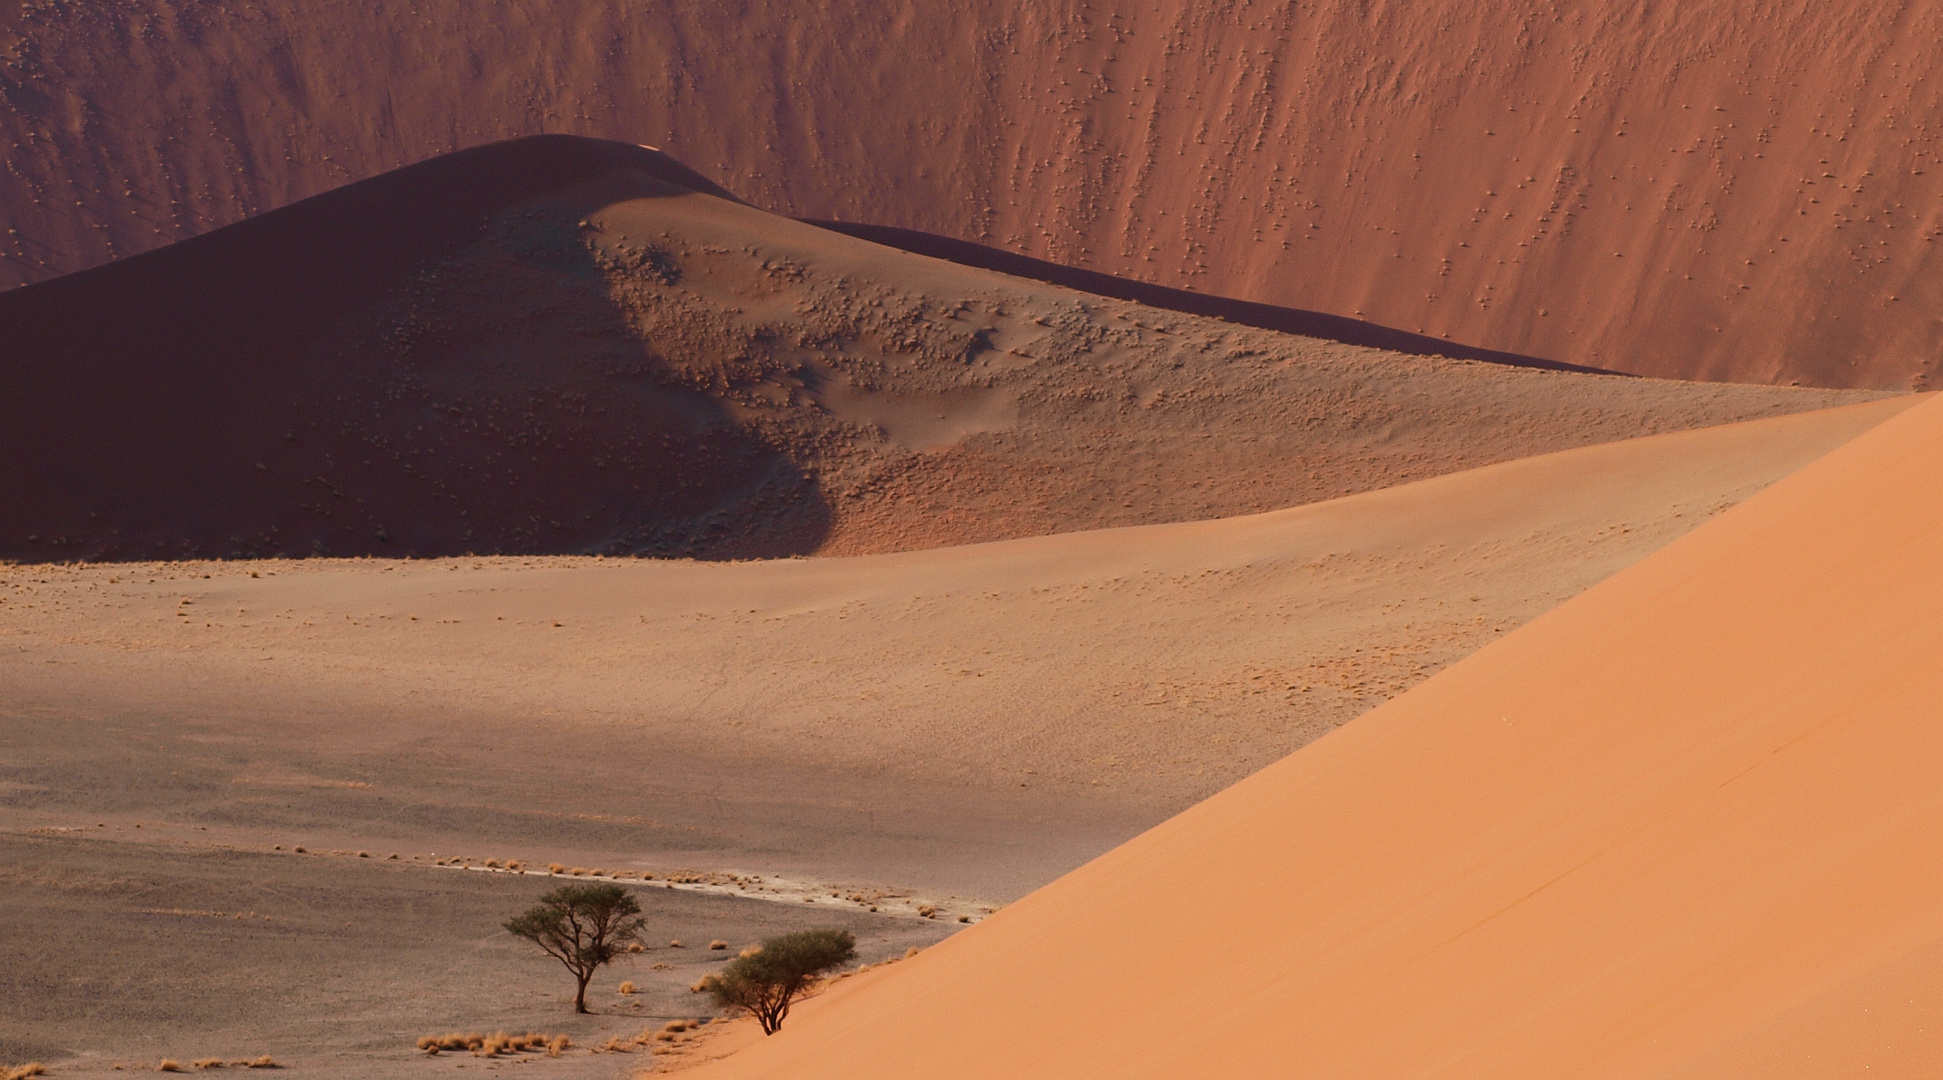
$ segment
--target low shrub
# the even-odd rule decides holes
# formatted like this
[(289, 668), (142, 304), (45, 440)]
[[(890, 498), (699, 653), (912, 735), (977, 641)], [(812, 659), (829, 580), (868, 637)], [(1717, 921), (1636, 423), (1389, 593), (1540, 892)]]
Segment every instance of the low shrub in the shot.
[(719, 974), (708, 976), (698, 985), (725, 1007), (745, 1009), (754, 1014), (766, 1035), (778, 1031), (793, 1002), (823, 974), (856, 958), (855, 939), (851, 933), (837, 928), (794, 932), (767, 939), (756, 949), (730, 962)]

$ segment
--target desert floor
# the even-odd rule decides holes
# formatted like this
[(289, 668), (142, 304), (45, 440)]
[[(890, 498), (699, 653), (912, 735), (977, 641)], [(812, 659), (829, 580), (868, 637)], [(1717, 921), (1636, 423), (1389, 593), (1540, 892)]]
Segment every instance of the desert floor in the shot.
[[(604, 971), (589, 989), (590, 1017), (572, 1013), (572, 980), (557, 963), (497, 929), (548, 887), (552, 879), (338, 854), (247, 851), (224, 845), (141, 840), (132, 826), (108, 826), (86, 834), (0, 834), (0, 990), (9, 1018), (0, 1060), (44, 1060), (65, 1075), (92, 1075), (216, 1057), (234, 1061), (270, 1053), (292, 1071), (335, 1075), (412, 1076), (497, 1065), (461, 1052), (428, 1059), (412, 1047), (418, 1036), (454, 1031), (534, 1030), (568, 1035), (576, 1046), (557, 1059), (522, 1055), (560, 1076), (607, 1076), (637, 1058), (585, 1052), (595, 1046), (712, 1011), (686, 987), (761, 936), (812, 926), (842, 925), (856, 933), (863, 962), (882, 961), (939, 939), (944, 923), (755, 901), (670, 888), (641, 888), (651, 948)], [(632, 996), (616, 992), (623, 979), (638, 985)], [(709, 942), (726, 937), (732, 948), (711, 951)]]

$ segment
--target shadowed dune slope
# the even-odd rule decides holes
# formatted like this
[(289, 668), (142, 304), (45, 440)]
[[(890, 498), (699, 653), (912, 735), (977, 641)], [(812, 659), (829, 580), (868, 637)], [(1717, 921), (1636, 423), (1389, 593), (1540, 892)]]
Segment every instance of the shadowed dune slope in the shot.
[(462, 0), (421, 0), (406, 14), (383, 0), (117, 0), (111, 3), (25, 3), (0, 10), (1, 284), (42, 280), (187, 237), (436, 154), (522, 134), (571, 133), (661, 145), (756, 203), (789, 215), (900, 226), (1167, 286), (1358, 319), (1505, 353), (1674, 377), (1904, 388), (1933, 378), (1943, 349), (1937, 231), (1943, 223), (1943, 145), (1937, 141), (1943, 8), (1934, 3), (1630, 4), (1612, 0), (1275, 5), (1144, 0), (980, 0), (954, 5), (825, 0), (646, 6), (612, 0), (520, 0), (480, 11)]
[(882, 1077), (1303, 1075), (1438, 1078), (1933, 1075), (1943, 1066), (1939, 956), (1943, 956), (1942, 726), (1943, 575), (1933, 554), (1943, 525), (1943, 407), (1932, 401), (1907, 411), (1417, 688), (877, 979), (831, 995), (705, 1077)]
[(738, 557), (881, 551), (1273, 509), (1575, 445), (1861, 400), (1867, 393), (1671, 383), (1402, 356), (1155, 310), (913, 255), (775, 216), (734, 201), (665, 155), (642, 147), (551, 135), (487, 146), (420, 163), (149, 254), (0, 295), (0, 458), (0, 558), (34, 561), (327, 554), (628, 553)]

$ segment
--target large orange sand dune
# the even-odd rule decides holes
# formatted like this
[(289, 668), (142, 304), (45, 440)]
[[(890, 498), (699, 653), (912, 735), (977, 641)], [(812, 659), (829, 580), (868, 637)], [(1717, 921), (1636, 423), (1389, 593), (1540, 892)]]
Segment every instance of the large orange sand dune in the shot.
[(1660, 375), (1900, 388), (1934, 378), (1943, 336), (1937, 230), (1943, 226), (1943, 145), (1937, 143), (1943, 8), (1934, 2), (1633, 4), (1615, 0), (1272, 4), (1131, 0), (970, 0), (955, 5), (867, 0), (760, 0), (728, 5), (651, 5), (604, 0), (420, 1), (406, 7), (384, 0), (126, 0), (9, 5), (0, 15), (0, 285), (39, 280), (141, 251), (456, 148), (546, 131), (661, 145), (756, 204), (786, 213), (914, 228), (1151, 282), (1352, 317), (1507, 352)]
[(1934, 554), (1943, 523), (1943, 406), (1929, 402), (1885, 423), (1657, 554), (1350, 725), (1093, 862), (887, 975), (846, 987), (707, 1075), (725, 1077), (1066, 1077), (1301, 1076), (1416, 1078), (1933, 1077), (1943, 1068), (1943, 788), (1936, 783), (1943, 760), (1943, 577)]

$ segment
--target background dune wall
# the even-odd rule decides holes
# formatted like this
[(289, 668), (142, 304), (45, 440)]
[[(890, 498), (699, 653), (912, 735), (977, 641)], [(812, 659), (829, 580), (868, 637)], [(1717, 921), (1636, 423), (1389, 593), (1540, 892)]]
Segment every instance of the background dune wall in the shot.
[(1247, 3), (1124, 0), (873, 4), (849, 0), (642, 5), (610, 0), (430, 0), (407, 8), (374, 0), (116, 0), (85, 4), (27, 3), (0, 12), (1, 285), (39, 280), (160, 245), (448, 150), (529, 132), (580, 133), (659, 145), (758, 204), (790, 213), (926, 230), (1146, 281), (1350, 316), (1510, 353), (1678, 377), (1893, 387), (1926, 384), (1943, 346), (1935, 256), (1943, 196), (1936, 127), (1943, 14), (1934, 3), (1625, 4), (1613, 2)]

